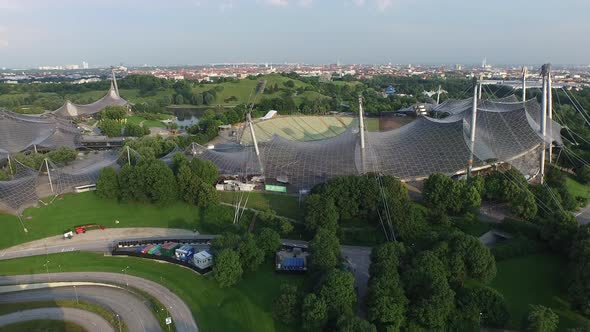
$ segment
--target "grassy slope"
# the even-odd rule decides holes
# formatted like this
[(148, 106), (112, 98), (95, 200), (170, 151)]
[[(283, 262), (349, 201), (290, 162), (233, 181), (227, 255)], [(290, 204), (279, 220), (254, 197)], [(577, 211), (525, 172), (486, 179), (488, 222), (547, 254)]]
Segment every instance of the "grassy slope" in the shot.
[[(207, 277), (199, 276), (192, 271), (173, 264), (160, 263), (146, 259), (117, 257), (105, 257), (97, 254), (87, 253), (68, 253), (53, 255), (49, 258), (51, 262), (50, 272), (56, 272), (56, 266), (60, 263), (62, 271), (100, 271), (120, 273), (122, 268), (130, 266), (128, 273), (160, 283), (174, 292), (184, 300), (191, 309), (199, 327), (203, 331), (286, 331), (290, 329), (275, 322), (271, 316), (272, 302), (279, 292), (279, 288), (282, 283), (300, 284), (304, 281), (302, 276), (282, 275), (275, 274), (272, 268), (272, 264), (268, 262), (263, 265), (257, 273), (247, 273), (237, 287), (226, 289), (220, 289), (216, 282)], [(2, 275), (30, 273), (44, 273), (43, 263), (47, 260), (43, 255), (21, 259), (2, 261)]]
[(498, 273), (491, 286), (501, 292), (504, 296), (508, 305), (511, 316), (508, 328), (519, 329), (528, 310), (529, 304), (539, 304), (552, 308), (560, 317), (559, 330), (563, 331), (567, 328), (579, 327), (589, 321), (571, 310), (567, 302), (563, 297), (563, 293), (561, 288), (564, 283), (565, 262), (559, 256), (545, 255), (533, 255), (501, 261), (497, 263)]
[[(53, 204), (38, 208), (29, 208), (23, 212), (23, 221), (29, 233), (24, 233), (18, 219), (12, 215), (0, 214), (0, 226), (4, 234), (0, 239), (0, 249), (13, 245), (63, 233), (67, 229), (71, 228), (76, 225), (89, 224), (101, 224), (107, 227), (163, 227), (191, 229), (196, 228), (203, 232), (207, 231), (201, 224), (205, 217), (222, 219), (231, 213), (231, 208), (222, 206), (213, 208), (205, 213), (200, 209), (181, 202), (177, 202), (163, 207), (158, 207), (150, 204), (132, 203), (119, 203), (98, 198), (93, 191), (80, 194), (70, 194), (63, 196), (63, 199), (56, 199)], [(117, 225), (114, 220), (120, 220)], [(28, 215), (32, 219), (27, 219)]]
[[(217, 93), (217, 96), (214, 105), (235, 105), (247, 102), (251, 93), (255, 88), (259, 80), (267, 80), (267, 87), (272, 86), (276, 83), (279, 88), (284, 88), (283, 83), (291, 79), (277, 74), (270, 74), (255, 80), (243, 79), (236, 82), (228, 82), (216, 84), (205, 84), (194, 88), (192, 91), (200, 93), (213, 89), (217, 86), (223, 86), (224, 90)], [(304, 92), (303, 96), (311, 100), (318, 98), (329, 98), (316, 92)], [(295, 85), (295, 89), (301, 87), (305, 88), (308, 84), (298, 80), (293, 80)], [(279, 97), (281, 92), (270, 94), (263, 94), (258, 98), (268, 98)], [(237, 97), (237, 101), (231, 101), (225, 102), (225, 100), (233, 96)], [(295, 96), (295, 102), (300, 103), (302, 99), (301, 97)]]
[[(148, 128), (155, 127), (165, 127), (166, 125), (162, 122), (158, 120), (147, 120), (140, 115), (138, 114), (139, 115), (134, 115), (127, 118), (127, 123), (129, 123), (139, 125), (143, 120), (143, 126)], [(158, 114), (159, 119), (163, 120), (172, 118), (172, 116), (171, 115), (163, 114)]]
[(12, 303), (0, 304), (0, 315), (8, 314), (8, 313), (39, 308), (60, 307), (74, 308), (95, 313), (102, 317), (113, 326), (118, 327), (119, 322), (121, 325), (121, 332), (126, 332), (128, 329), (125, 323), (117, 320), (114, 312), (109, 309), (93, 303), (80, 301), (80, 302), (73, 300), (57, 300), (53, 301), (26, 302), (20, 303)]
[(566, 184), (570, 192), (574, 197), (578, 196), (583, 197), (587, 199), (590, 199), (590, 187), (589, 185), (585, 185), (577, 181), (572, 177), (569, 174), (566, 178)]
[[(279, 215), (298, 220), (303, 220), (304, 214), (303, 208), (299, 207), (298, 198), (295, 196), (267, 193), (259, 193), (250, 193), (247, 204), (247, 208), (250, 208), (260, 210), (272, 209)], [(221, 201), (226, 203), (235, 204), (234, 200), (240, 193), (228, 192), (220, 192)]]
[(70, 322), (55, 320), (35, 320), (2, 326), (0, 328), (0, 332), (87, 332), (84, 328), (74, 323)]

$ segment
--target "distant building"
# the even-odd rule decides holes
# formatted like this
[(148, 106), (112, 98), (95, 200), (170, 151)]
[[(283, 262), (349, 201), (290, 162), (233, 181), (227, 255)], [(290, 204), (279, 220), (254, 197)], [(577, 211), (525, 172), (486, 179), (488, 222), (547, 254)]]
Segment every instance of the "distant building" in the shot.
[(387, 95), (392, 95), (396, 93), (396, 89), (392, 86), (388, 86), (384, 91), (384, 94)]

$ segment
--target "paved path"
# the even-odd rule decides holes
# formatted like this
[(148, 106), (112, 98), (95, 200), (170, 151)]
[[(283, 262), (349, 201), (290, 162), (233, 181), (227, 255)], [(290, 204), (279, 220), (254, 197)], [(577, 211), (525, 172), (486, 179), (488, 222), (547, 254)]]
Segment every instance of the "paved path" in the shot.
[(152, 311), (145, 300), (124, 289), (98, 286), (77, 286), (75, 290), (73, 287), (67, 287), (47, 288), (8, 293), (0, 295), (0, 303), (36, 302), (37, 301), (50, 301), (60, 299), (76, 300), (76, 298), (84, 302), (94, 303), (101, 306), (109, 309), (120, 316), (121, 320), (125, 322), (130, 332), (139, 331), (149, 331), (158, 332), (162, 330)]
[(75, 234), (72, 239), (63, 239), (63, 236), (56, 236), (34, 241), (0, 250), (0, 260), (7, 259), (49, 254), (76, 251), (110, 252), (111, 247), (113, 242), (119, 240), (142, 238), (143, 239), (166, 237), (186, 237), (195, 236), (194, 232), (182, 229), (154, 228), (112, 228), (103, 230), (92, 230), (82, 234)]
[(70, 308), (39, 308), (28, 310), (20, 311), (0, 316), (0, 326), (34, 320), (39, 320), (44, 319), (66, 321), (72, 322), (82, 327), (88, 331), (113, 332), (115, 331), (104, 318), (94, 313), (78, 309)]
[[(198, 328), (190, 310), (186, 304), (176, 295), (166, 288), (154, 282), (141, 278), (133, 276), (115, 273), (95, 272), (73, 272), (69, 273), (57, 273), (28, 275), (6, 276), (0, 277), (0, 285), (38, 283), (43, 282), (80, 281), (84, 281), (106, 283), (122, 285), (127, 284), (132, 288), (138, 289), (150, 295), (155, 298), (167, 308), (174, 322), (178, 332), (191, 332), (198, 331)], [(146, 315), (143, 319), (147, 319)]]
[(575, 213), (576, 218), (580, 224), (584, 225), (590, 223), (590, 205), (588, 205)]

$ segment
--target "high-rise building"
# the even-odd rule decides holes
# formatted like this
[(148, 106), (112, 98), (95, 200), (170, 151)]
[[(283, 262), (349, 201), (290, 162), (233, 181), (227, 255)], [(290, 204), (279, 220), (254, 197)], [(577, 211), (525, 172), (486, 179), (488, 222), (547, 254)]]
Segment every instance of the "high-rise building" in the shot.
[(82, 69), (88, 69), (89, 67), (89, 66), (88, 62), (84, 61), (82, 61)]

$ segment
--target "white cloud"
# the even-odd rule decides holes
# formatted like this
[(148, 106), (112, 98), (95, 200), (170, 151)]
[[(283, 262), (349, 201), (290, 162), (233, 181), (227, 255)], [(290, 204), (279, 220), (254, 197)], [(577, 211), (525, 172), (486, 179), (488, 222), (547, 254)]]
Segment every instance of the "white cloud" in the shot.
[(387, 9), (391, 7), (393, 4), (393, 0), (377, 0), (377, 8), (382, 11)]
[(353, 1), (355, 4), (356, 5), (360, 7), (360, 6), (364, 6), (365, 2), (365, 0), (353, 0)]
[(289, 4), (289, 1), (287, 0), (268, 0), (268, 3), (275, 6), (285, 6)]
[(312, 5), (313, 1), (314, 0), (299, 0), (298, 4), (301, 6), (306, 7), (310, 7)]
[(0, 26), (0, 48), (3, 48), (8, 47), (9, 43), (7, 39), (8, 33), (7, 35), (6, 28)]

